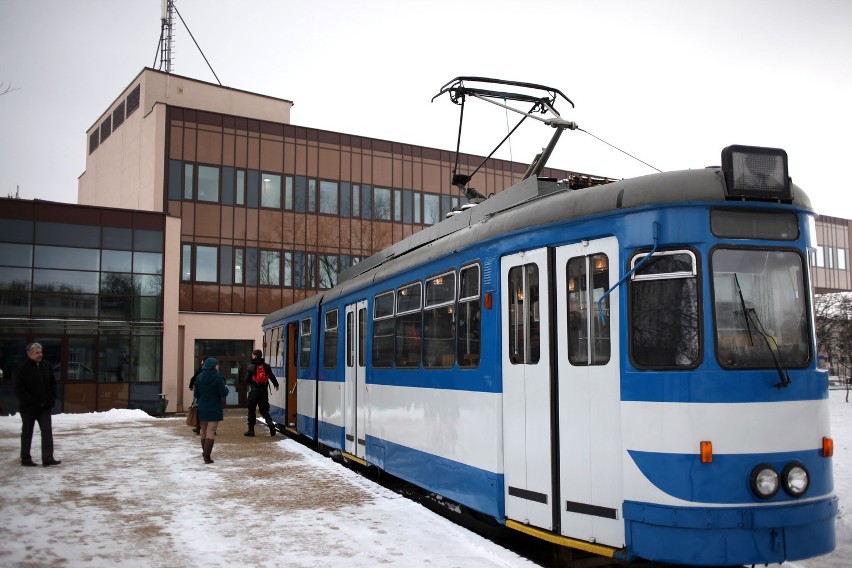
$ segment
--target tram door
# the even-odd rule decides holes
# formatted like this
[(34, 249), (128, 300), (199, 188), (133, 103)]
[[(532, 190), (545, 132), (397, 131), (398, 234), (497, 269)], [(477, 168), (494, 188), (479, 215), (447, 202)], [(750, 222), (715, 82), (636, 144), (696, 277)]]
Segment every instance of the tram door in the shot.
[(298, 383), (297, 366), (297, 362), (299, 331), (299, 324), (296, 322), (288, 324), (287, 329), (286, 374), (286, 380), (285, 384), (286, 392), (285, 396), (286, 416), (286, 425), (290, 427), (295, 427), (297, 419), (297, 387)]
[(344, 397), (344, 423), (345, 437), (344, 448), (345, 452), (365, 460), (366, 384), (366, 375), (365, 371), (366, 361), (367, 301), (361, 301), (347, 306), (345, 310), (346, 318), (345, 330), (346, 338), (346, 355)]
[(503, 396), (504, 477), (506, 512), (508, 518), (552, 531), (554, 522), (552, 448), (551, 388), (549, 315), (548, 249), (537, 249), (502, 258), (501, 266), (501, 285)]
[(618, 293), (603, 296), (618, 279), (618, 239), (611, 237), (556, 248), (553, 275), (556, 303), (556, 357), (558, 373), (558, 461), (561, 534), (615, 547), (624, 546), (624, 524), (622, 512), (622, 457), (621, 450)]

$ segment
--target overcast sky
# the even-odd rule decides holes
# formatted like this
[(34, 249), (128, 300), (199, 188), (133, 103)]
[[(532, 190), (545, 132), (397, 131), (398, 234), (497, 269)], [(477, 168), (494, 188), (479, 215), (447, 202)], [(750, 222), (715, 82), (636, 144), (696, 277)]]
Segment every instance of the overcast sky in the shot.
[[(292, 124), (454, 150), (459, 109), (445, 97), (429, 103), (443, 84), (459, 75), (475, 75), (538, 83), (560, 88), (577, 106), (558, 105), (559, 112), (582, 128), (664, 171), (719, 165), (721, 148), (734, 143), (778, 147), (788, 150), (791, 178), (810, 195), (818, 213), (852, 219), (852, 184), (842, 176), (852, 157), (852, 0), (715, 0), (697, 1), (485, 0), (376, 1), (268, 0), (177, 0), (176, 6), (223, 85), (294, 101)], [(86, 132), (143, 67), (157, 67), (161, 0), (0, 0), (0, 83), (14, 90), (0, 96), (0, 195), (14, 194), (19, 185), (21, 198), (76, 202), (77, 179), (85, 169)], [(580, 131), (565, 133), (549, 164), (555, 167), (618, 178), (649, 174), (654, 171)], [(461, 150), (486, 155), (507, 132), (505, 111), (490, 104), (467, 104)], [(176, 19), (174, 73), (216, 83), (185, 27)], [(529, 121), (497, 156), (528, 163), (551, 136), (548, 127)]]

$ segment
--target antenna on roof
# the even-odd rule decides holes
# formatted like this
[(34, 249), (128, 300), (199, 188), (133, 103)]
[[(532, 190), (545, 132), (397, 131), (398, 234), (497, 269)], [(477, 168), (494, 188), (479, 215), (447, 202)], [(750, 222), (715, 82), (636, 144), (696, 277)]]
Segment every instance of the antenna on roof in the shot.
[[(161, 33), (157, 50), (160, 63), (158, 69), (167, 73), (172, 73), (172, 51), (174, 43), (173, 32), (173, 24), (174, 0), (161, 0)], [(155, 55), (155, 66), (157, 60)]]
[(162, 23), (160, 41), (158, 47), (158, 51), (160, 54), (160, 71), (165, 65), (165, 71), (170, 74), (172, 70), (173, 22), (173, 13), (176, 13), (181, 22), (198, 49), (202, 57), (219, 85), (221, 86), (222, 84), (194, 37), (191, 31), (180, 13), (175, 6), (175, 0), (162, 0), (161, 21)]

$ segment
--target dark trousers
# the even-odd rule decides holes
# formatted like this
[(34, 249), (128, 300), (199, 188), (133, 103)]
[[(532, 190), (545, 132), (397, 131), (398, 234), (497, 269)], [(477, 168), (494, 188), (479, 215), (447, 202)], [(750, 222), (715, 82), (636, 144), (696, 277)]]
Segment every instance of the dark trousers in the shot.
[(38, 422), (41, 433), (41, 457), (43, 463), (52, 461), (54, 449), (52, 429), (51, 409), (46, 408), (36, 412), (25, 411), (21, 410), (20, 413), (22, 421), (21, 442), (21, 451), (20, 456), (22, 461), (31, 461), (30, 451), (31, 447), (35, 423)]
[(250, 429), (253, 428), (256, 422), (256, 410), (259, 410), (260, 414), (267, 422), (271, 422), (271, 417), (269, 413), (270, 406), (268, 399), (268, 392), (267, 387), (265, 387), (251, 389), (247, 397), (248, 407), (248, 425)]

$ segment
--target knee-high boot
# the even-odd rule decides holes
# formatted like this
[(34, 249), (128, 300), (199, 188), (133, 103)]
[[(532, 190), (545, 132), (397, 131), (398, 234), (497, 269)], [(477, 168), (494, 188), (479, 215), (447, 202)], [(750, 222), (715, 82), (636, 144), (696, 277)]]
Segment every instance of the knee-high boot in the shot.
[(206, 439), (205, 441), (204, 452), (203, 457), (206, 464), (214, 463), (211, 457), (213, 447), (215, 440), (213, 439)]
[(206, 450), (206, 438), (201, 438), (202, 456), (205, 454)]

